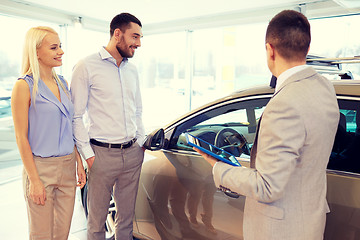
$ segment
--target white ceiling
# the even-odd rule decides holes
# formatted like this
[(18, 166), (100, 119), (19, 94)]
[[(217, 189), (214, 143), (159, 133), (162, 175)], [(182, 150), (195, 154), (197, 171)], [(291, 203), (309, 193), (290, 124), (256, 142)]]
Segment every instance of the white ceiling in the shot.
[(139, 18), (143, 24), (143, 32), (152, 33), (194, 29), (256, 22), (263, 21), (267, 21), (278, 12), (284, 9), (296, 9), (300, 10), (309, 18), (334, 16), (360, 13), (360, 0), (255, 0), (251, 1), (239, 0), (183, 0), (179, 1), (171, 0), (80, 0), (0, 0), (0, 13), (33, 18), (40, 20), (44, 20), (59, 24), (74, 24), (74, 19), (81, 17), (84, 28), (108, 32), (108, 25), (113, 16), (122, 12), (130, 12)]

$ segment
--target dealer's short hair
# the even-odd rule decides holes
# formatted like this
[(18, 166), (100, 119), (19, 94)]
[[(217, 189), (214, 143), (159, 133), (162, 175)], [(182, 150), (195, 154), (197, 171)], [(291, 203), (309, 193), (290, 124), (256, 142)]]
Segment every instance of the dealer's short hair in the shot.
[(284, 10), (276, 15), (269, 23), (266, 33), (266, 37), (265, 41), (274, 47), (274, 48), (280, 55), (286, 59), (291, 60), (302, 60), (306, 59), (311, 40), (310, 24), (308, 20), (302, 13), (292, 10)]

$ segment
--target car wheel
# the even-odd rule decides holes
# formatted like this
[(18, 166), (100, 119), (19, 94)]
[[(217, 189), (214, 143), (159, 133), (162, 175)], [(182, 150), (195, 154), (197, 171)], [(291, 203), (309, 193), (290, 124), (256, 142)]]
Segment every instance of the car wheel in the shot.
[[(115, 204), (113, 200), (113, 198), (111, 198), (109, 209), (107, 217), (105, 224), (105, 232), (106, 240), (115, 240), (115, 216), (116, 212), (115, 208)], [(82, 203), (86, 217), (87, 219), (88, 214), (87, 201), (87, 197), (88, 187), (87, 182), (86, 184), (81, 191), (82, 199)]]

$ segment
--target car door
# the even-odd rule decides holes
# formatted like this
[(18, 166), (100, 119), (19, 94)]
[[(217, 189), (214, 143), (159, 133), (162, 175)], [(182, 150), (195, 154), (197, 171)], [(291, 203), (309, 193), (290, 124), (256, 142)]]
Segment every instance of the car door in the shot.
[[(211, 105), (179, 121), (179, 123), (166, 130), (167, 146), (165, 150), (148, 153), (145, 158), (143, 166), (136, 211), (136, 219), (138, 232), (155, 239), (243, 239), (242, 232), (242, 225), (244, 201), (244, 196), (233, 195), (229, 193), (226, 194), (216, 188), (213, 179), (211, 166), (186, 143), (185, 133), (188, 132), (230, 152), (239, 158), (241, 164), (248, 167), (250, 151), (255, 135), (257, 121), (271, 96), (267, 96), (239, 98)], [(244, 147), (238, 143), (243, 139), (247, 139), (247, 143)]]
[[(154, 239), (242, 239), (242, 224), (244, 201), (244, 197), (224, 193), (215, 188), (212, 178), (211, 167), (196, 153), (186, 143), (184, 133), (189, 132), (205, 140), (218, 146), (222, 144), (218, 135), (221, 131), (231, 138), (228, 129), (233, 129), (246, 138), (248, 147), (251, 148), (254, 139), (257, 121), (271, 96), (261, 96), (235, 99), (225, 102), (211, 105), (179, 121), (179, 123), (167, 129), (165, 134), (167, 142), (166, 150), (153, 152), (145, 158), (139, 194), (146, 196), (137, 199), (142, 208), (137, 208), (138, 226), (140, 231)], [(360, 97), (340, 95), (338, 100), (341, 116), (331, 156), (329, 161), (327, 173), (328, 188), (327, 195), (330, 211), (327, 216), (324, 240), (353, 240), (360, 239), (360, 111)], [(249, 166), (249, 155), (243, 150), (240, 156), (240, 163), (245, 166)], [(227, 148), (234, 154), (239, 154), (236, 149)], [(151, 206), (145, 211), (138, 211), (147, 205)]]
[(324, 239), (329, 240), (353, 240), (360, 239), (360, 97), (351, 97), (339, 96), (338, 100), (340, 111), (340, 120), (332, 153), (329, 161), (327, 178), (328, 180), (328, 187), (327, 198), (331, 212), (327, 214), (327, 220)]

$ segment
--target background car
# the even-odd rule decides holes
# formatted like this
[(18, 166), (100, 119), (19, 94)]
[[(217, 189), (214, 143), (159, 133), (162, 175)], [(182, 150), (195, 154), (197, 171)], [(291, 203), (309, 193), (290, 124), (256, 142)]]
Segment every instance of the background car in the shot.
[(11, 115), (11, 91), (4, 89), (1, 86), (0, 89), (0, 118), (7, 117)]

